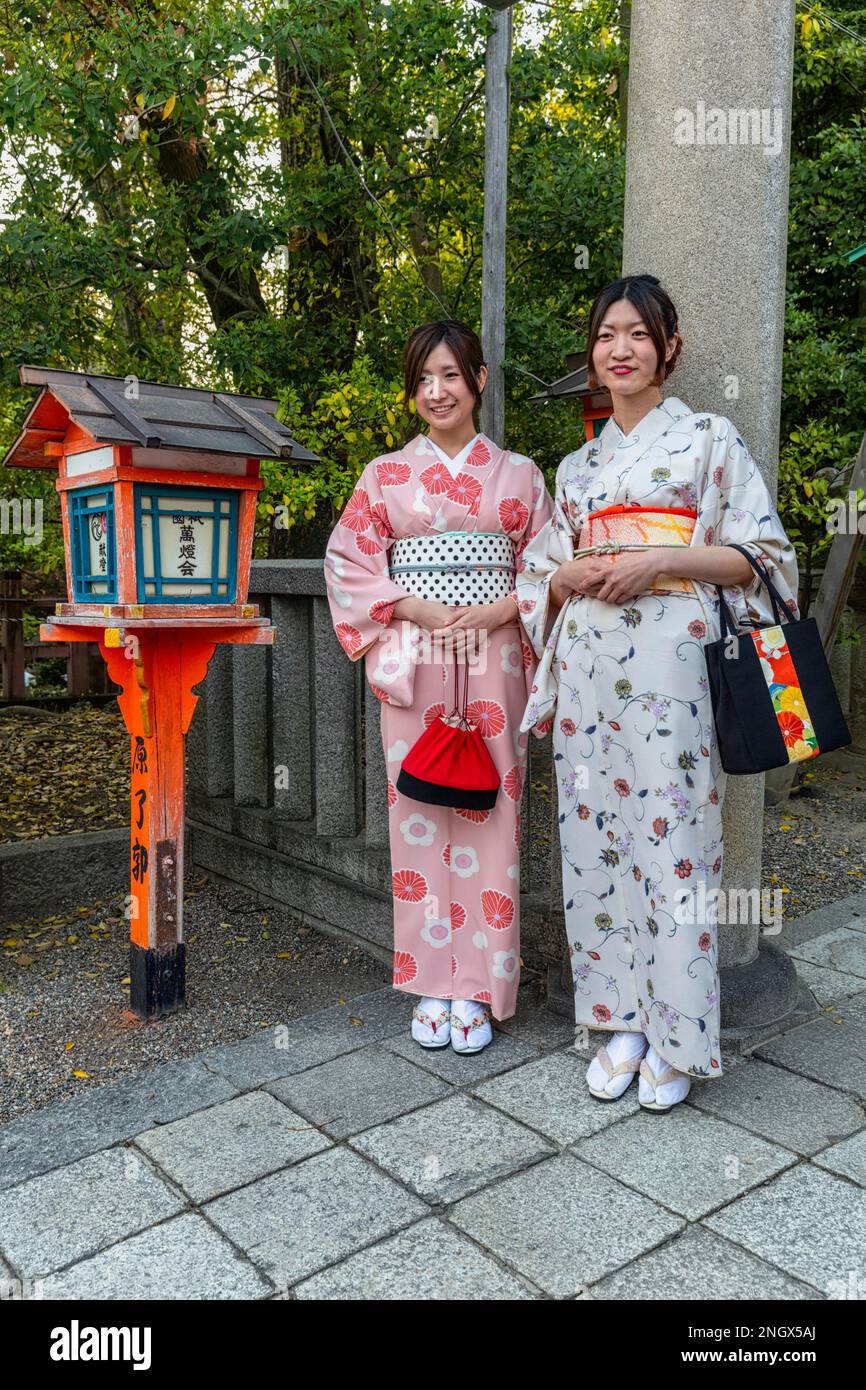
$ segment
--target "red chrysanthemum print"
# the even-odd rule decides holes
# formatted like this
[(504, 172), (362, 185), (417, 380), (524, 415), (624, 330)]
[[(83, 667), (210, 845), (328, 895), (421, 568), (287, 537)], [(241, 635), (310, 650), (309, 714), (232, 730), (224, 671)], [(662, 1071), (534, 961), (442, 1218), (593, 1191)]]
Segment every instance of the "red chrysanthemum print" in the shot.
[(496, 701), (484, 699), (477, 699), (470, 702), (466, 708), (466, 714), (469, 721), (476, 725), (484, 738), (491, 738), (499, 736), (505, 728), (505, 715), (503, 707)]
[(394, 872), (392, 876), (392, 886), (393, 896), (400, 901), (415, 903), (420, 902), (426, 895), (428, 890), (427, 879), (415, 870), (405, 869)]
[(512, 924), (514, 917), (514, 902), (512, 898), (496, 890), (486, 890), (481, 893), (481, 904), (485, 919), (490, 928), (496, 930), (505, 930)]
[(437, 717), (444, 715), (445, 709), (444, 703), (438, 702), (427, 707), (424, 711), (422, 716), (422, 720), (425, 730), (434, 722)]
[(448, 493), (452, 482), (452, 476), (442, 461), (438, 459), (420, 474), (420, 479), (428, 495), (434, 496)]
[(596, 1021), (600, 1023), (605, 1022), (609, 1022), (611, 1018), (611, 1014), (609, 1008), (602, 1004), (597, 1004), (593, 1006), (592, 1011)]
[(777, 716), (778, 722), (786, 746), (793, 746), (802, 739), (804, 729), (803, 720), (792, 711), (780, 711)]
[[(553, 718), (552, 716), (536, 724), (536, 731), (539, 736), (543, 736), (552, 728)], [(566, 669), (566, 665), (563, 661), (561, 664), (561, 669)]]
[(392, 703), (390, 694), (381, 688), (371, 684), (371, 688), (372, 692), (379, 701), (386, 704), (390, 704)]
[(451, 902), (450, 909), (451, 925), (453, 931), (459, 930), (465, 925), (466, 919), (466, 909), (460, 902)]
[(509, 798), (516, 802), (520, 801), (523, 789), (523, 773), (518, 765), (514, 765), (507, 773), (504, 782), (504, 789)]
[(521, 499), (516, 497), (506, 497), (499, 502), (498, 509), (499, 521), (507, 535), (522, 533), (529, 519), (529, 509)]
[(386, 626), (392, 621), (395, 602), (387, 600), (378, 600), (369, 606), (368, 611), (369, 618), (374, 621)]
[(409, 481), (411, 476), (411, 468), (407, 463), (390, 460), (385, 460), (376, 465), (376, 476), (381, 486), (397, 486), (402, 485)]
[(477, 505), (482, 493), (481, 483), (475, 478), (468, 474), (460, 472), (453, 480), (449, 474), (447, 492), (450, 499), (459, 505), (477, 509)]
[(516, 818), (514, 833), (514, 840), (515, 846), (519, 848), (521, 843), (522, 829), (522, 818), (519, 814)]
[(387, 784), (387, 799), (389, 808), (395, 804), (398, 798), (398, 794), (395, 786), (389, 778)]
[(457, 958), (452, 954), (451, 961), (451, 969), (452, 979), (456, 977), (459, 967)]
[(490, 451), (484, 440), (478, 439), (469, 454), (466, 461), (467, 465), (475, 467), (483, 467), (488, 463), (491, 457)]
[(349, 500), (340, 518), (340, 524), (349, 529), (359, 533), (366, 531), (372, 520), (367, 491), (362, 488), (356, 488)]
[(451, 846), (450, 842), (447, 842), (441, 852), (441, 858), (442, 862), (446, 867), (450, 867), (450, 856)]
[(356, 546), (362, 554), (369, 556), (382, 553), (382, 546), (372, 537), (365, 534), (356, 534), (355, 539)]
[(393, 981), (395, 986), (404, 985), (414, 980), (417, 974), (417, 961), (415, 957), (406, 951), (395, 951), (393, 963)]
[(478, 824), (483, 824), (488, 820), (491, 813), (489, 810), (480, 810), (465, 808), (455, 808), (457, 815), (466, 820)]
[(385, 503), (381, 501), (377, 501), (371, 504), (371, 514), (374, 527), (382, 539), (387, 539), (393, 537), (394, 533)]
[(522, 655), (522, 664), (524, 672), (528, 670), (532, 663), (533, 659), (533, 652), (531, 647), (525, 641), (521, 641)]
[(492, 1004), (492, 996), (490, 991), (482, 990), (475, 993), (471, 998), (475, 1001), (488, 1004)]
[(345, 621), (336, 625), (335, 632), (344, 650), (351, 656), (359, 650), (362, 644), (362, 636), (358, 629)]

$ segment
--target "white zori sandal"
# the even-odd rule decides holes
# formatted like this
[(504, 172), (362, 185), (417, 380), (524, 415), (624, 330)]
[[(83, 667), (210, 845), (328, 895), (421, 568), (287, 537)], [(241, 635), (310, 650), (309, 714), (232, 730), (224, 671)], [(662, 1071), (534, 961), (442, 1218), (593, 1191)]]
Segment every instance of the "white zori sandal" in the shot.
[(647, 1047), (647, 1040), (641, 1032), (616, 1032), (608, 1044), (599, 1048), (595, 1058), (590, 1063), (585, 1077), (590, 1094), (601, 1101), (611, 1101), (620, 1098), (631, 1084), (638, 1070)]
[(463, 1054), (480, 1052), (492, 1042), (493, 1034), (489, 1010), (483, 1003), (473, 1000), (453, 1000), (452, 1004), (451, 1021), (451, 1043), (453, 1051)]
[(688, 1095), (691, 1087), (691, 1079), (689, 1075), (667, 1065), (665, 1061), (651, 1046), (640, 1066), (638, 1099), (642, 1109), (659, 1112), (667, 1111), (680, 1102)]
[(423, 996), (413, 1010), (411, 1029), (411, 1036), (420, 1046), (431, 1049), (447, 1047), (451, 1040), (451, 1023), (450, 1000), (444, 1000)]

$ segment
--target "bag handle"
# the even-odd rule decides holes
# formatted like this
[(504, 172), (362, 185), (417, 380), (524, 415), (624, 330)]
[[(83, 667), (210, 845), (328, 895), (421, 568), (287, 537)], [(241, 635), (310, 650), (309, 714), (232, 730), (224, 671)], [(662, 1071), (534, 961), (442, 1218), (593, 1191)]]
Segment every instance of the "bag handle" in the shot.
[(456, 714), (459, 718), (461, 725), (468, 728), (466, 709), (468, 696), (469, 660), (463, 662), (464, 675), (462, 701), (459, 694), (459, 674), (460, 668), (459, 653), (454, 652), (454, 703), (448, 717), (449, 718)]
[[(737, 543), (727, 543), (745, 556), (768, 591), (776, 623), (780, 625), (791, 621), (791, 615), (764, 565), (760, 562), (743, 546)], [(732, 615), (724, 598), (722, 586), (716, 585), (719, 602), (720, 621), (723, 636), (737, 635), (737, 629)]]

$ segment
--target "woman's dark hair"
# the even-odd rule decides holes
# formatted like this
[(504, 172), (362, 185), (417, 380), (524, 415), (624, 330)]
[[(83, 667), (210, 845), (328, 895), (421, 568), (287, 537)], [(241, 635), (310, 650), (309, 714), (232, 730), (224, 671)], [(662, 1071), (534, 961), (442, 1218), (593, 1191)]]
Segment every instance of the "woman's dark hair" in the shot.
[(482, 395), (477, 378), (481, 367), (485, 365), (482, 346), (478, 336), (464, 323), (454, 320), (443, 320), (428, 323), (414, 330), (407, 343), (404, 353), (404, 382), (407, 401), (416, 395), (425, 362), (432, 351), (443, 342), (451, 349), (465, 381), (475, 398), (475, 409), (480, 408)]
[(669, 361), (664, 362), (668, 343), (678, 331), (678, 314), (670, 297), (656, 277), (646, 274), (623, 277), (607, 285), (596, 297), (591, 306), (587, 347), (587, 381), (592, 390), (598, 389), (599, 383), (592, 366), (593, 353), (601, 326), (610, 307), (619, 300), (626, 299), (636, 308), (648, 331), (657, 351), (657, 365), (653, 384), (660, 385), (671, 374), (682, 347), (682, 339), (680, 335)]

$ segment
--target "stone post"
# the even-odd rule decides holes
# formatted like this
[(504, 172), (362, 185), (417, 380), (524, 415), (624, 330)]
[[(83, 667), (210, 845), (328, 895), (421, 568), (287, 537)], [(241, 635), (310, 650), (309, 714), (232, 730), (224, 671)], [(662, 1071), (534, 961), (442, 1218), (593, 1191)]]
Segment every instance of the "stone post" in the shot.
[[(795, 0), (668, 0), (661, 10), (654, 0), (634, 0), (632, 7), (623, 272), (657, 274), (677, 305), (684, 342), (682, 357), (664, 392), (733, 419), (759, 465), (773, 496), (776, 488), (783, 337)], [(743, 1034), (775, 1022), (793, 1009), (797, 992), (796, 972), (788, 957), (770, 945), (752, 911), (747, 922), (720, 925), (723, 1031)], [(728, 777), (725, 807), (725, 899), (732, 889), (759, 889), (763, 814), (763, 777)]]

